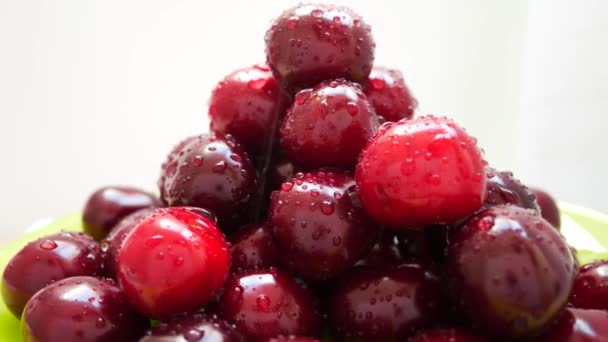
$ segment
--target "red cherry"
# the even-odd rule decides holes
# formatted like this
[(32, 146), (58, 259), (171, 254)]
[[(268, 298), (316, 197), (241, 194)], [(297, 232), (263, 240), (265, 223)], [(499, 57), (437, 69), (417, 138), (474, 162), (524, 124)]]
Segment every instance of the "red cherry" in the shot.
[(52, 341), (71, 342), (96, 342), (103, 341), (130, 342), (138, 340), (149, 326), (149, 321), (144, 317), (139, 315), (131, 308), (126, 300), (122, 291), (110, 280), (101, 280), (90, 277), (83, 276), (69, 278), (53, 283), (35, 294), (26, 306), (22, 320), (21, 329), (24, 342)]
[(404, 119), (411, 119), (418, 104), (416, 99), (415, 99), (405, 83), (403, 75), (400, 71), (383, 67), (374, 67), (366, 84), (365, 91), (368, 100), (375, 110), (377, 115), (381, 116), (387, 121), (395, 122)]
[(479, 335), (461, 328), (437, 328), (421, 332), (409, 341), (412, 342), (486, 342), (491, 341)]
[(288, 111), (280, 132), (281, 146), (291, 161), (305, 168), (314, 168), (332, 166), (347, 169), (353, 168), (361, 151), (376, 132), (379, 126), (379, 121), (373, 109), (366, 99), (359, 85), (343, 80), (335, 80), (321, 83), (313, 89), (305, 89), (296, 94), (294, 104)]
[(275, 127), (275, 122), (281, 118), (289, 100), (286, 95), (281, 89), (267, 65), (256, 65), (251, 67), (237, 70), (224, 78), (215, 88), (211, 97), (209, 110), (210, 120), (210, 127), (212, 131), (221, 134), (231, 134), (251, 152), (256, 153), (262, 152), (269, 142), (268, 138), (272, 136), (271, 128)]
[(398, 267), (373, 267), (355, 268), (345, 275), (335, 287), (328, 302), (329, 318), (337, 334), (342, 340), (381, 341), (404, 341), (418, 329), (431, 323), (438, 317), (441, 294), (439, 281), (436, 277), (417, 264), (405, 264)]
[(487, 195), (483, 205), (485, 207), (498, 206), (496, 205), (508, 204), (515, 205), (524, 208), (539, 211), (539, 207), (534, 194), (524, 185), (520, 181), (514, 177), (512, 172), (497, 172), (494, 170), (489, 170), (487, 174), (488, 178), (487, 183)]
[(232, 270), (237, 271), (262, 268), (268, 268), (276, 265), (279, 257), (275, 249), (272, 234), (272, 229), (264, 224), (253, 224), (245, 227), (235, 234), (232, 240), (231, 252), (232, 256)]
[(235, 275), (228, 281), (219, 303), (220, 315), (227, 320), (234, 323), (247, 340), (252, 342), (265, 341), (279, 335), (295, 335), (318, 336), (320, 328), (320, 321), (311, 295), (297, 284), (288, 274), (276, 269), (249, 271)]
[(215, 315), (210, 316), (200, 313), (195, 313), (186, 315), (182, 314), (173, 317), (167, 321), (163, 321), (157, 324), (154, 328), (147, 332), (146, 336), (139, 340), (139, 342), (245, 342), (245, 338), (237, 331), (236, 327), (220, 319)]
[(427, 116), (407, 121), (403, 120), (394, 124), (385, 124), (371, 141), (361, 155), (356, 172), (356, 178), (361, 199), (368, 214), (378, 222), (395, 228), (404, 227), (416, 227), (426, 224), (449, 224), (464, 218), (480, 208), (485, 196), (486, 179), (482, 154), (476, 144), (476, 140), (449, 119), (431, 116)]
[(531, 188), (531, 191), (535, 194), (537, 203), (540, 208), (540, 212), (542, 216), (556, 228), (559, 230), (561, 226), (560, 210), (555, 200), (551, 195), (544, 191), (540, 189), (535, 188)]
[(450, 245), (448, 249), (448, 262), (449, 278), (452, 284), (454, 298), (474, 325), (495, 335), (509, 338), (532, 337), (546, 329), (559, 314), (567, 302), (576, 276), (575, 259), (568, 245), (557, 231), (547, 222), (531, 210), (509, 205), (486, 208), (469, 220), (463, 228), (450, 237)]
[(149, 193), (136, 188), (120, 186), (111, 186), (99, 189), (90, 196), (85, 206), (83, 214), (83, 224), (84, 232), (92, 236), (98, 241), (104, 238), (120, 220), (132, 213), (144, 208), (155, 207), (160, 207), (161, 203), (156, 197)]
[(118, 255), (118, 269), (117, 273), (120, 283), (128, 298), (137, 309), (151, 318), (167, 317), (176, 313), (194, 311), (205, 305), (224, 284), (230, 268), (230, 255), (228, 246), (221, 231), (217, 227), (215, 223), (202, 214), (198, 208), (174, 207), (172, 208), (158, 209), (151, 215), (138, 224), (126, 238)]
[(601, 342), (608, 341), (608, 312), (597, 310), (586, 310), (582, 309), (568, 308), (561, 316), (554, 327), (548, 330), (546, 334), (539, 338), (538, 341), (547, 342)]
[(601, 260), (581, 267), (577, 278), (575, 282), (570, 302), (575, 308), (589, 309), (608, 310), (608, 260)]
[(366, 219), (358, 202), (353, 179), (339, 171), (318, 171), (313, 173), (297, 174), (292, 181), (284, 183), (279, 191), (272, 193), (269, 221), (272, 226), (277, 249), (280, 256), (279, 261), (305, 279), (315, 281), (325, 280), (334, 277), (352, 266), (373, 244), (378, 233), (378, 228)]
[(287, 88), (296, 90), (312, 86), (324, 80), (338, 78), (344, 78), (362, 83), (370, 73), (373, 64), (375, 44), (371, 34), (371, 28), (363, 21), (361, 17), (347, 8), (326, 4), (300, 4), (284, 12), (274, 22), (265, 37), (267, 61), (274, 73)]
[(220, 228), (225, 231), (229, 231), (241, 224), (245, 217), (250, 203), (257, 189), (256, 171), (246, 152), (231, 136), (201, 135), (187, 138), (178, 145), (171, 153), (162, 167), (162, 172), (159, 184), (162, 199), (170, 206), (191, 206), (209, 209), (218, 217)]
[(64, 232), (46, 236), (29, 243), (11, 259), (4, 271), (2, 281), (2, 297), (8, 309), (17, 317), (21, 317), (23, 309), (30, 298), (37, 292), (49, 284), (72, 276), (99, 276), (102, 270), (102, 254), (99, 244), (86, 234), (78, 233)]

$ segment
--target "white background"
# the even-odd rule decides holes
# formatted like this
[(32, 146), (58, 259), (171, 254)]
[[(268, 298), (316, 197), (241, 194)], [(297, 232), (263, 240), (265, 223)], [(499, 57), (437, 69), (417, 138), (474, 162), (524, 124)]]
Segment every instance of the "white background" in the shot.
[[(290, 1), (85, 0), (0, 0), (0, 203), (0, 242), (8, 240), (38, 218), (55, 216), (79, 210), (90, 193), (99, 186), (110, 184), (131, 184), (155, 191), (160, 164), (174, 144), (185, 136), (207, 130), (206, 108), (208, 96), (215, 83), (231, 70), (264, 60), (263, 36), (270, 23)], [(496, 1), (352, 1), (334, 1), (350, 5), (371, 24), (377, 44), (376, 63), (402, 69), (420, 104), (420, 112), (452, 116), (478, 138), (489, 160), (496, 168), (513, 170), (523, 181), (550, 189), (559, 198), (608, 212), (608, 194), (605, 132), (608, 122), (608, 2), (601, 0), (574, 1), (524, 0)]]

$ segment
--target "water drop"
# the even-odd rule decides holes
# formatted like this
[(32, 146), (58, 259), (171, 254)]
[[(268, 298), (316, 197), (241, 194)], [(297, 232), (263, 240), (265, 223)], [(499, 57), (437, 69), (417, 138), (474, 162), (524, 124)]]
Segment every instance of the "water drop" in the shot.
[(321, 17), (323, 15), (323, 11), (320, 9), (315, 9), (311, 11), (311, 15), (314, 17)]
[(332, 241), (334, 246), (338, 247), (339, 246), (340, 246), (342, 242), (342, 238), (338, 236), (334, 237)]
[(159, 235), (154, 235), (146, 240), (144, 243), (145, 246), (149, 248), (153, 248), (157, 246), (163, 241), (164, 237), (165, 236)]
[(212, 171), (215, 173), (223, 173), (225, 170), (227, 166), (225, 161), (219, 161), (213, 166)]
[(312, 89), (307, 89), (301, 91), (296, 94), (295, 99), (296, 104), (301, 105), (305, 103), (309, 98), (312, 92)]
[(334, 211), (334, 207), (333, 203), (329, 200), (323, 200), (320, 205), (321, 212), (326, 215), (331, 215)]
[(57, 243), (55, 241), (51, 240), (44, 240), (39, 245), (41, 249), (46, 250), (52, 250), (58, 247)]
[(281, 189), (284, 191), (290, 191), (293, 187), (293, 183), (289, 182), (286, 182), (282, 184)]
[(203, 338), (205, 333), (206, 332), (195, 329), (191, 329), (186, 332), (183, 335), (186, 340), (186, 341), (191, 342), (201, 341)]
[(270, 307), (271, 301), (267, 296), (262, 294), (263, 295), (259, 295), (256, 299), (257, 307), (263, 310), (267, 310)]
[(262, 78), (260, 79), (254, 80), (250, 80), (248, 83), (248, 87), (253, 90), (258, 90), (263, 89), (267, 82), (267, 79)]
[(198, 167), (202, 165), (203, 163), (203, 157), (199, 155), (197, 156), (195, 156), (192, 160), (192, 164), (196, 167)]
[(298, 23), (298, 19), (294, 18), (293, 19), (289, 19), (287, 23), (287, 28), (290, 30), (292, 30), (296, 28)]
[(351, 115), (351, 116), (355, 116), (358, 114), (359, 110), (357, 104), (353, 102), (348, 102), (346, 105), (346, 107), (348, 111)]

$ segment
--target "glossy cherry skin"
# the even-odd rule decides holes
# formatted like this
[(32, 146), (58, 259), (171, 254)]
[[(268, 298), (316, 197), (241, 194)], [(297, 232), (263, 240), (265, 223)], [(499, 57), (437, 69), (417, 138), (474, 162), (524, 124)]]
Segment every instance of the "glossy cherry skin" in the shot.
[(7, 307), (16, 317), (20, 317), (27, 302), (35, 293), (51, 283), (73, 276), (100, 276), (102, 271), (102, 252), (99, 244), (89, 236), (83, 233), (63, 232), (46, 236), (29, 243), (11, 259), (4, 271), (2, 282), (2, 297)]
[(373, 65), (375, 44), (371, 34), (371, 28), (363, 21), (361, 17), (347, 8), (326, 4), (300, 4), (283, 12), (273, 23), (271, 28), (267, 32), (265, 37), (267, 62), (279, 80), (287, 89), (296, 90), (312, 86), (327, 79), (343, 78), (358, 82), (364, 81), (369, 75)]
[(94, 192), (89, 198), (85, 206), (83, 213), (83, 226), (84, 232), (92, 236), (98, 241), (106, 237), (106, 236), (118, 222), (130, 214), (144, 208), (155, 207), (161, 206), (161, 202), (153, 195), (147, 192), (133, 187), (117, 186), (108, 186), (100, 189)]
[(475, 139), (468, 135), (464, 130), (449, 119), (430, 116), (426, 116), (410, 120), (403, 120), (393, 124), (389, 123), (384, 124), (362, 153), (356, 171), (356, 179), (363, 205), (367, 212), (375, 221), (396, 229), (432, 224), (449, 224), (461, 220), (480, 208), (485, 198), (486, 182), (484, 161)]
[(372, 267), (354, 268), (340, 280), (333, 290), (328, 302), (328, 315), (331, 323), (336, 333), (342, 340), (381, 341), (404, 341), (418, 329), (432, 323), (438, 316), (440, 305), (440, 284), (436, 276), (424, 270), (419, 264), (404, 264), (397, 267)]
[(535, 336), (547, 328), (559, 314), (568, 301), (572, 287), (578, 271), (575, 264), (575, 259), (568, 245), (559, 233), (546, 221), (531, 210), (508, 205), (489, 208), (483, 210), (469, 220), (463, 228), (450, 238), (450, 245), (448, 249), (448, 270), (455, 300), (474, 325), (494, 335), (512, 338)]
[(355, 189), (353, 179), (339, 171), (319, 171), (305, 174), (297, 174), (291, 182), (283, 183), (280, 190), (272, 193), (269, 221), (272, 226), (275, 241), (280, 258), (280, 262), (306, 280), (313, 281), (320, 281), (332, 278), (351, 267), (374, 243), (379, 231), (378, 227), (367, 219), (362, 211)]
[(219, 319), (216, 315), (206, 315), (202, 313), (196, 313), (192, 314), (183, 314), (175, 316), (166, 321), (163, 321), (147, 332), (145, 337), (141, 338), (138, 342), (245, 342), (245, 338), (237, 331), (236, 327), (223, 320)]
[(346, 169), (351, 169), (355, 166), (358, 156), (368, 142), (375, 134), (379, 126), (378, 118), (362, 91), (359, 85), (343, 80), (325, 81), (312, 89), (305, 89), (296, 94), (294, 104), (288, 111), (283, 123), (280, 133), (280, 143), (286, 155), (293, 162), (305, 168), (334, 167)]
[(608, 341), (608, 312), (597, 310), (590, 310), (571, 308), (567, 308), (553, 327), (552, 327), (537, 341), (546, 342), (601, 342)]
[(411, 119), (418, 104), (418, 103), (405, 83), (403, 75), (400, 71), (383, 67), (374, 67), (365, 86), (365, 93), (368, 100), (378, 115), (383, 117), (387, 121), (395, 122), (404, 119)]
[(419, 333), (409, 341), (412, 342), (490, 342), (490, 340), (482, 336), (467, 330), (460, 328), (437, 328), (429, 330), (423, 331)]
[(209, 111), (211, 131), (221, 134), (231, 134), (252, 153), (262, 152), (266, 147), (272, 134), (271, 128), (278, 127), (275, 122), (281, 119), (289, 101), (288, 96), (284, 93), (267, 65), (259, 64), (254, 66), (237, 70), (224, 78), (214, 89), (211, 97)]
[(273, 240), (272, 229), (265, 224), (253, 224), (244, 227), (233, 236), (231, 248), (232, 260), (232, 271), (239, 271), (251, 269), (262, 269), (276, 266), (279, 258)]
[(257, 190), (256, 171), (246, 152), (231, 136), (209, 135), (205, 134), (188, 138), (180, 143), (171, 153), (163, 165), (159, 185), (162, 199), (170, 206), (191, 206), (209, 209), (218, 217), (219, 227), (226, 232), (237, 227), (245, 218), (250, 202)]
[(220, 316), (236, 325), (238, 330), (246, 337), (247, 341), (266, 341), (271, 338), (281, 335), (293, 335), (318, 336), (320, 328), (320, 320), (312, 296), (295, 282), (289, 275), (280, 270), (272, 268), (268, 270), (255, 270), (233, 275), (227, 283), (219, 304)]
[(602, 260), (582, 266), (575, 282), (570, 302), (575, 308), (589, 309), (608, 310), (608, 260)]
[(506, 204), (516, 205), (517, 206), (528, 209), (532, 209), (540, 213), (539, 208), (536, 200), (536, 196), (524, 185), (519, 180), (514, 177), (512, 172), (497, 172), (493, 170), (488, 170), (487, 175), (488, 179), (487, 184), (487, 194), (486, 199), (483, 204), (484, 207), (488, 207)]
[(149, 321), (131, 308), (120, 288), (112, 280), (102, 280), (91, 277), (73, 277), (53, 283), (36, 294), (28, 303), (24, 311), (21, 327), (24, 342), (58, 341), (65, 342), (102, 342), (106, 341), (125, 342), (135, 341), (144, 334), (145, 330), (149, 327)]
[(552, 224), (555, 228), (560, 229), (561, 225), (560, 211), (558, 206), (555, 200), (551, 195), (544, 191), (540, 189), (536, 188), (529, 189), (535, 194), (537, 203), (540, 209), (540, 212), (543, 218)]
[(132, 304), (149, 318), (167, 317), (177, 313), (194, 311), (204, 306), (223, 285), (228, 275), (231, 262), (230, 251), (223, 234), (212, 220), (201, 214), (198, 208), (172, 207), (157, 210), (137, 225), (124, 241), (119, 253), (117, 275), (121, 286)]

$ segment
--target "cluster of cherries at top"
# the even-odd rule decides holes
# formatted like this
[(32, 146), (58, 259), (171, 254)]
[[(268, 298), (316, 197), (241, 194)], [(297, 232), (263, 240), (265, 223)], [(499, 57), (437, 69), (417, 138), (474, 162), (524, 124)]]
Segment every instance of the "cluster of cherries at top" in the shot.
[(600, 262), (579, 268), (574, 252), (559, 234), (559, 213), (552, 199), (540, 191), (536, 197), (510, 173), (493, 171), (485, 162), (475, 139), (449, 118), (430, 116), (412, 118), (417, 105), (399, 71), (373, 66), (375, 44), (368, 25), (349, 9), (328, 5), (300, 5), (283, 12), (266, 34), (267, 63), (235, 71), (217, 85), (210, 101), (211, 133), (186, 138), (175, 147), (161, 168), (160, 200), (141, 190), (125, 187), (105, 187), (94, 193), (86, 204), (83, 220), (86, 234), (65, 232), (32, 241), (11, 260), (3, 275), (2, 294), (9, 309), (22, 320), (22, 333), (25, 341), (322, 341), (413, 341), (417, 342), (523, 340), (556, 341), (607, 341), (608, 329), (608, 263)]

